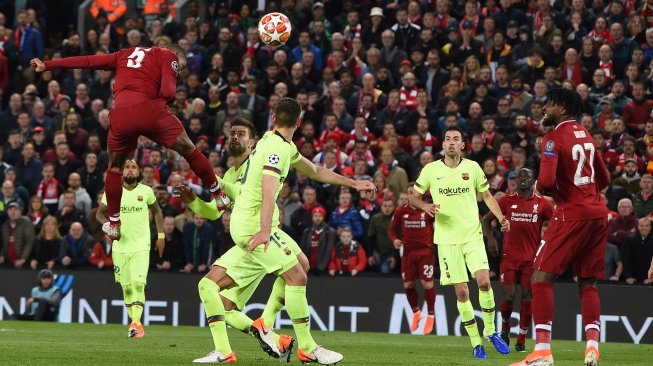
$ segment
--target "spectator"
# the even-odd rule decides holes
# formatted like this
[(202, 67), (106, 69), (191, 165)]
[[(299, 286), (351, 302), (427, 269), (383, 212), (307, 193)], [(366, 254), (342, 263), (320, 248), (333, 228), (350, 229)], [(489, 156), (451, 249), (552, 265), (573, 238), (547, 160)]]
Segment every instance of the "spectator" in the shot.
[(633, 213), (633, 205), (630, 199), (625, 198), (619, 201), (618, 206), (618, 216), (610, 220), (608, 228), (608, 241), (606, 249), (605, 262), (606, 266), (605, 269), (606, 277), (618, 276), (621, 271), (614, 267), (613, 263), (620, 263), (620, 251), (626, 241), (635, 234), (639, 222)]
[(30, 60), (34, 58), (43, 58), (44, 51), (43, 36), (39, 30), (31, 26), (27, 21), (28, 12), (24, 9), (20, 9), (17, 14), (17, 26), (14, 32), (16, 43), (16, 56), (19, 61), (18, 68), (23, 71), (19, 74), (23, 77), (18, 79), (17, 87), (20, 89), (26, 84), (33, 83), (35, 74), (30, 64)]
[(41, 180), (42, 162), (36, 158), (34, 144), (31, 142), (26, 142), (22, 148), (22, 158), (16, 163), (17, 183), (27, 188), (30, 195), (34, 195), (37, 191), (38, 185)]
[(360, 215), (352, 205), (352, 196), (349, 190), (342, 188), (338, 197), (338, 207), (331, 213), (331, 217), (328, 223), (334, 228), (349, 227), (354, 237), (355, 238), (360, 240), (364, 235)]
[(70, 226), (69, 231), (61, 240), (60, 250), (58, 260), (65, 268), (76, 268), (84, 266), (88, 264), (88, 260), (94, 243), (93, 240), (84, 228), (80, 222), (73, 222)]
[(78, 209), (75, 205), (76, 194), (72, 191), (64, 191), (62, 200), (64, 205), (56, 211), (56, 216), (58, 223), (59, 221), (61, 235), (66, 235), (70, 230), (72, 224), (76, 222), (85, 223), (85, 216), (82, 210)]
[(56, 261), (59, 256), (61, 241), (61, 236), (59, 232), (57, 220), (54, 216), (49, 216), (44, 219), (41, 228), (34, 242), (33, 250), (30, 263), (31, 269), (36, 269), (40, 267), (44, 267), (51, 270), (54, 266)]
[(54, 213), (58, 211), (59, 205), (59, 197), (64, 191), (63, 185), (60, 184), (54, 176), (55, 171), (54, 164), (50, 163), (45, 163), (42, 168), (42, 179), (39, 184), (36, 193), (36, 195), (40, 197), (50, 213)]
[(632, 90), (633, 100), (625, 104), (623, 111), (623, 115), (626, 125), (635, 137), (640, 137), (645, 127), (645, 121), (650, 120), (650, 113), (653, 108), (653, 100), (646, 98), (646, 91), (645, 86), (642, 82), (637, 82), (632, 85)]
[[(81, 176), (77, 173), (71, 173), (68, 178), (68, 185), (69, 187), (67, 192), (73, 192), (75, 195), (75, 207), (81, 211), (87, 218), (91, 209), (92, 203), (91, 199), (86, 189), (81, 186)], [(64, 206), (64, 197), (63, 195), (59, 197), (59, 209), (62, 209)]]
[(55, 172), (54, 176), (57, 180), (59, 182), (63, 184), (64, 188), (68, 188), (68, 178), (70, 174), (78, 170), (81, 165), (80, 161), (75, 158), (73, 159), (70, 158), (70, 154), (71, 152), (68, 143), (64, 141), (58, 144), (56, 148), (57, 161), (55, 163)]
[[(178, 270), (183, 268), (185, 264), (183, 235), (175, 226), (174, 221), (174, 217), (170, 216), (164, 216), (164, 222), (165, 246), (163, 256), (161, 256), (153, 249), (151, 259), (157, 269), (162, 271), (167, 270)], [(153, 242), (153, 248), (155, 248), (155, 242)]]
[[(89, 197), (96, 197), (98, 193), (104, 188), (103, 173), (103, 169), (98, 168), (98, 159), (96, 154), (92, 152), (87, 152), (85, 159), (85, 163), (83, 167), (79, 169), (77, 173), (80, 177), (82, 186), (87, 192)], [(97, 202), (92, 202), (92, 207), (97, 207)]]
[(633, 203), (635, 211), (635, 215), (638, 217), (644, 217), (649, 215), (653, 210), (653, 199), (651, 199), (653, 195), (653, 178), (650, 174), (646, 174), (641, 177), (640, 184), (641, 191), (634, 196)]
[(2, 242), (3, 246), (0, 258), (0, 264), (5, 263), (19, 269), (29, 266), (25, 262), (30, 259), (34, 241), (34, 230), (29, 219), (26, 217), (22, 216), (22, 207), (18, 202), (12, 201), (7, 204), (7, 208), (8, 220), (2, 226)]
[(393, 193), (394, 197), (398, 197), (400, 192), (406, 191), (408, 184), (408, 177), (406, 172), (398, 163), (393, 152), (388, 147), (381, 152), (379, 168), (376, 172), (383, 174), (385, 178), (386, 176), (388, 189)]
[(316, 206), (310, 211), (311, 219), (311, 225), (303, 230), (299, 244), (304, 254), (307, 256), (312, 274), (320, 274), (327, 270), (331, 260), (332, 251), (336, 241), (336, 231), (325, 223), (326, 212), (322, 207)]
[(19, 205), (21, 209), (25, 207), (24, 203), (17, 193), (15, 186), (13, 182), (9, 180), (5, 180), (2, 184), (2, 193), (1, 197), (2, 205), (0, 214), (0, 218), (3, 223), (7, 217), (7, 210), (10, 202), (15, 202)]
[(339, 229), (339, 240), (332, 249), (331, 255), (331, 259), (328, 266), (330, 276), (349, 274), (353, 277), (364, 270), (366, 266), (366, 256), (362, 245), (353, 239), (352, 231), (350, 227), (343, 227)]
[(38, 285), (31, 289), (31, 295), (26, 301), (25, 306), (28, 310), (18, 316), (17, 320), (48, 321), (57, 321), (59, 310), (59, 306), (61, 299), (61, 291), (58, 287), (54, 285), (53, 272), (49, 269), (42, 269), (38, 275)]
[[(293, 239), (299, 241), (301, 235), (303, 234), (304, 230), (311, 227), (313, 223), (312, 215), (313, 209), (320, 206), (317, 201), (317, 196), (316, 189), (310, 185), (304, 188), (302, 195), (303, 202), (300, 207), (291, 214), (290, 226), (296, 230), (298, 237)], [(326, 215), (324, 213), (323, 218), (323, 222)]]
[(376, 267), (380, 272), (385, 274), (390, 273), (395, 270), (397, 263), (396, 252), (390, 239), (388, 233), (388, 228), (390, 225), (395, 206), (393, 199), (387, 196), (383, 199), (380, 212), (374, 215), (371, 219), (367, 235), (367, 263), (369, 267)]
[(183, 272), (190, 273), (194, 270), (201, 273), (206, 272), (209, 259), (209, 252), (211, 248), (212, 238), (212, 229), (210, 225), (206, 223), (205, 219), (199, 216), (194, 214), (191, 221), (184, 224), (183, 229), (183, 238), (186, 263), (183, 269)]
[(43, 200), (38, 196), (34, 195), (29, 199), (28, 210), (28, 217), (31, 221), (33, 226), (34, 226), (35, 232), (39, 232), (43, 223), (43, 219), (48, 216), (49, 213), (48, 210), (43, 203)]
[(623, 187), (629, 194), (634, 195), (640, 192), (640, 180), (641, 178), (638, 172), (638, 165), (636, 160), (632, 159), (628, 159), (625, 163), (622, 175), (615, 179), (612, 184)]
[(92, 246), (92, 249), (89, 255), (88, 260), (89, 264), (96, 267), (101, 270), (107, 268), (113, 270), (113, 262), (111, 254), (111, 244), (106, 240), (96, 241)]
[(651, 220), (647, 217), (639, 219), (637, 233), (629, 238), (624, 244), (622, 251), (622, 255), (624, 267), (624, 275), (627, 284), (631, 285), (637, 282), (642, 282), (646, 285), (651, 284), (650, 280), (647, 273), (652, 262), (653, 256), (653, 236), (651, 236)]

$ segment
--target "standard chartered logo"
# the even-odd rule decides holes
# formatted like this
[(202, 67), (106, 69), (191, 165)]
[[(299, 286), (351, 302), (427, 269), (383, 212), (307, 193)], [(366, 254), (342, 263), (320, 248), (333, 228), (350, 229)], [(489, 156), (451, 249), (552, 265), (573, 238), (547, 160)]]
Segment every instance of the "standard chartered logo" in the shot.
[(450, 187), (445, 187), (447, 188), (439, 188), (438, 194), (449, 196), (461, 194), (465, 194), (470, 192), (470, 188), (468, 187), (458, 187), (454, 188)]

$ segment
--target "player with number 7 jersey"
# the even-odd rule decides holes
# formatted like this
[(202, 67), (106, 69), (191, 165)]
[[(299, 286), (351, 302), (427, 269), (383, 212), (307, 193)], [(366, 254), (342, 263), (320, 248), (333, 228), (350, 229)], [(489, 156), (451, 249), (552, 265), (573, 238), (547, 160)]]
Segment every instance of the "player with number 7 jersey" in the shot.
[(532, 299), (536, 338), (535, 350), (522, 361), (512, 366), (538, 365), (543, 366), (554, 365), (550, 346), (554, 304), (553, 291), (553, 281), (572, 267), (580, 289), (583, 325), (585, 329), (587, 342), (584, 366), (598, 366), (600, 358), (598, 349), (600, 336), (600, 302), (595, 282), (603, 276), (608, 223), (606, 218), (607, 207), (598, 193), (610, 183), (609, 173), (593, 143), (590, 133), (576, 121), (575, 116), (582, 114), (582, 100), (579, 94), (573, 90), (555, 89), (548, 93), (543, 126), (554, 126), (552, 131), (546, 134), (542, 142), (543, 153), (537, 185), (537, 191), (545, 193), (550, 191), (556, 203), (556, 209), (536, 253), (532, 283)]
[(110, 126), (108, 141), (109, 168), (107, 172), (105, 184), (109, 219), (101, 228), (113, 240), (120, 240), (120, 202), (122, 191), (122, 171), (128, 158), (136, 148), (139, 136), (143, 135), (158, 144), (176, 151), (186, 159), (195, 173), (200, 177), (204, 186), (212, 192), (220, 209), (228, 205), (228, 199), (221, 190), (208, 160), (194, 145), (186, 133), (180, 121), (167, 107), (166, 102), (174, 97), (176, 92), (176, 81), (178, 73), (186, 67), (186, 57), (183, 49), (176, 45), (169, 45), (164, 48), (160, 47), (135, 47), (121, 50), (113, 54), (71, 57), (43, 62), (38, 59), (32, 59), (31, 64), (37, 73), (52, 69), (79, 69), (110, 70), (116, 72), (114, 90), (115, 104), (109, 114)]

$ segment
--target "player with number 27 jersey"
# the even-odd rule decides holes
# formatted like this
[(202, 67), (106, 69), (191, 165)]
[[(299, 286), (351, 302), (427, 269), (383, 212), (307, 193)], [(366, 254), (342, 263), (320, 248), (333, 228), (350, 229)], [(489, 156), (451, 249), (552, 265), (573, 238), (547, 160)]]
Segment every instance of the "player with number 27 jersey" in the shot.
[(588, 131), (572, 119), (560, 123), (543, 138), (542, 145), (543, 152), (537, 186), (538, 191), (550, 190), (556, 206), (549, 229), (545, 233), (542, 243), (536, 254), (534, 265), (535, 269), (545, 272), (561, 275), (571, 263), (577, 276), (599, 278), (603, 277), (603, 260), (607, 236), (606, 205), (599, 194), (599, 190), (609, 184), (609, 174), (593, 143), (592, 138)]
[(606, 205), (599, 194), (599, 190), (609, 184), (609, 174), (593, 143), (592, 138), (588, 131), (573, 120), (560, 122), (542, 141), (543, 152), (537, 186), (540, 191), (550, 190), (556, 206), (551, 223), (543, 238), (543, 242), (537, 252), (534, 267), (540, 271), (562, 275), (569, 264), (573, 265), (575, 274), (585, 278), (603, 278), (603, 260), (607, 236)]

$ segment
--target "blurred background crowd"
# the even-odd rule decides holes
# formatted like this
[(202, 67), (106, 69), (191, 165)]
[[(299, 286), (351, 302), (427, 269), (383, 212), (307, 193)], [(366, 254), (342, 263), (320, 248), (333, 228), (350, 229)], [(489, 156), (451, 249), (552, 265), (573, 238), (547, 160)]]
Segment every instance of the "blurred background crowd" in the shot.
[[(104, 239), (95, 216), (107, 166), (106, 146), (114, 78), (113, 71), (57, 70), (35, 75), (28, 60), (110, 53), (125, 47), (148, 47), (177, 42), (188, 54), (189, 68), (180, 74), (175, 98), (169, 104), (220, 177), (233, 163), (225, 144), (232, 117), (239, 116), (252, 120), (260, 134), (271, 127), (271, 113), (280, 97), (296, 98), (307, 113), (294, 141), (302, 155), (329, 169), (357, 179), (371, 179), (378, 188), (378, 194), (358, 194), (312, 181), (294, 171), (285, 182), (279, 198), (284, 227), (310, 257), (312, 272), (350, 275), (362, 272), (398, 273), (400, 260), (387, 232), (394, 208), (407, 202), (406, 189), (426, 164), (440, 158), (442, 132), (449, 126), (460, 126), (466, 133), (466, 157), (480, 163), (497, 197), (516, 191), (515, 172), (524, 166), (538, 172), (544, 128), (540, 125), (547, 92), (554, 88), (575, 89), (585, 102), (579, 122), (589, 130), (614, 180), (603, 196), (611, 212), (605, 280), (633, 283), (644, 281), (653, 253), (653, 239), (649, 217), (653, 211), (653, 0), (530, 0), (313, 1), (307, 0), (251, 1), (81, 0), (7, 0), (0, 3), (0, 220), (2, 236), (0, 260), (7, 266), (33, 269), (54, 266), (111, 268), (111, 243)], [(135, 157), (141, 168), (142, 183), (152, 187), (165, 216), (166, 248), (163, 258), (152, 252), (154, 270), (200, 271), (234, 244), (229, 234), (229, 212), (215, 223), (193, 216), (181, 201), (172, 195), (172, 186), (182, 183), (208, 198), (185, 159), (141, 137)], [(260, 15), (274, 10), (288, 15), (294, 30), (288, 43), (278, 48), (261, 44), (256, 26)]]

